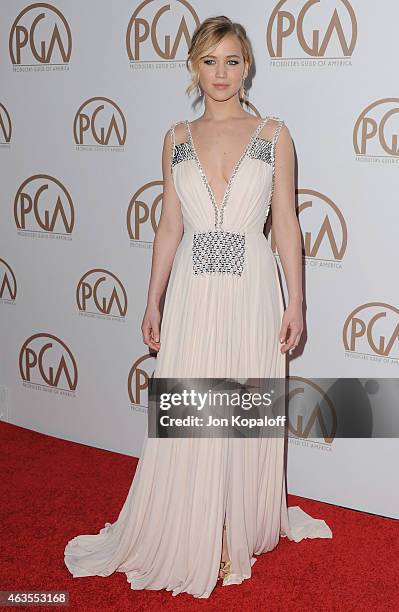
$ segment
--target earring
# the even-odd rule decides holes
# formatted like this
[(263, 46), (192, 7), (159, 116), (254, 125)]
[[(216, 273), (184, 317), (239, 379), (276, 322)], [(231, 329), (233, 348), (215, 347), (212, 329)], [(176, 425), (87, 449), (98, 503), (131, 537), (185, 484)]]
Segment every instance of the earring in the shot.
[(202, 97), (203, 93), (199, 85), (197, 87), (199, 94), (200, 97)]
[(241, 84), (242, 95), (243, 99), (245, 96), (245, 92), (244, 79), (242, 79), (242, 86)]
[(243, 77), (242, 80), (242, 82), (240, 90), (241, 97), (243, 102), (247, 101), (246, 100), (247, 94), (246, 88), (245, 90), (244, 82), (246, 77)]

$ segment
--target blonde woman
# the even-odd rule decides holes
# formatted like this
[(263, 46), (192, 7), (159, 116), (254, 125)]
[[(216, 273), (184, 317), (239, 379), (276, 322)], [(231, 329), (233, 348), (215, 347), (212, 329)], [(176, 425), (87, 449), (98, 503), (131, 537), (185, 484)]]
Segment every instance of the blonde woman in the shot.
[[(142, 324), (143, 342), (158, 354), (154, 377), (285, 378), (287, 352), (295, 349), (302, 335), (301, 238), (295, 210), (293, 145), (288, 127), (278, 117), (254, 117), (243, 109), (244, 88), (253, 60), (245, 29), (224, 16), (208, 18), (195, 30), (186, 60), (193, 79), (187, 93), (198, 92), (204, 99), (204, 112), (196, 121), (177, 120), (165, 134), (162, 156), (164, 184), (162, 213), (155, 237), (147, 306)], [(314, 519), (297, 508), (287, 510), (284, 476), (284, 437), (255, 438), (145, 438), (135, 477), (117, 522), (108, 524), (96, 535), (75, 536), (65, 547), (65, 563), (75, 577), (125, 572), (132, 589), (168, 589), (175, 595), (184, 591), (198, 598), (208, 598), (220, 578), (223, 585), (238, 584), (251, 577), (251, 568), (258, 555), (275, 549), (281, 535), (297, 541), (305, 537), (332, 537), (326, 522)], [(273, 229), (288, 288), (288, 306), (284, 309), (276, 262), (262, 230), (272, 207)], [(161, 326), (160, 299), (167, 289)]]

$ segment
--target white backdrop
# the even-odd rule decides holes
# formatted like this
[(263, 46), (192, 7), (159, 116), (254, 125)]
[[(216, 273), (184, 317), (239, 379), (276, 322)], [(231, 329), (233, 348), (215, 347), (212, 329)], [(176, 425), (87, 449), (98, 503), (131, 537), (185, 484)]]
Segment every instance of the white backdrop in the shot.
[[(289, 376), (303, 387), (310, 377), (395, 378), (398, 374), (398, 332), (397, 241), (398, 231), (399, 93), (396, 82), (396, 47), (399, 4), (393, 0), (378, 3), (355, 0), (215, 2), (190, 2), (70, 0), (30, 4), (20, 0), (2, 0), (0, 27), (0, 161), (1, 165), (0, 294), (1, 337), (0, 418), (40, 432), (136, 456), (140, 453), (146, 423), (147, 383), (156, 362), (142, 342), (140, 326), (146, 303), (154, 233), (162, 204), (161, 150), (164, 134), (173, 122), (201, 115), (202, 107), (194, 108), (184, 92), (190, 78), (185, 67), (188, 41), (196, 24), (211, 15), (224, 14), (246, 26), (255, 53), (255, 70), (249, 94), (250, 111), (259, 116), (276, 115), (284, 119), (292, 135), (297, 155), (299, 219), (304, 239), (304, 285), (307, 303), (305, 340), (298, 354), (289, 361)], [(397, 439), (313, 439), (311, 433), (289, 439), (289, 492), (387, 516), (399, 516), (397, 479), (392, 458), (398, 454)]]

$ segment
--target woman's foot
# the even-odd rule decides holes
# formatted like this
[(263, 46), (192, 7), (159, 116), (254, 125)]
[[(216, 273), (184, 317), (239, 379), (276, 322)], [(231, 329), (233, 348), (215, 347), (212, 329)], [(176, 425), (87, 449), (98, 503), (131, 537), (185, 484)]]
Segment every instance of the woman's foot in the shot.
[(229, 558), (227, 546), (226, 531), (226, 527), (224, 524), (223, 529), (222, 550), (220, 567), (219, 572), (219, 579), (225, 579), (230, 574), (231, 568), (231, 563)]
[(222, 561), (220, 565), (219, 576), (220, 579), (223, 580), (227, 578), (231, 572), (231, 561), (229, 560), (227, 561)]

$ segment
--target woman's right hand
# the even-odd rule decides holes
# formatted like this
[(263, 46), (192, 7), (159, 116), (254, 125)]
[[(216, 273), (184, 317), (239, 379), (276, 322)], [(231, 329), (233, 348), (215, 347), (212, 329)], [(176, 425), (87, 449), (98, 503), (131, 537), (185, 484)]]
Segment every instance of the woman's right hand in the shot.
[(143, 338), (143, 342), (147, 345), (152, 349), (158, 352), (160, 348), (160, 312), (158, 306), (151, 306), (147, 305), (141, 327)]

